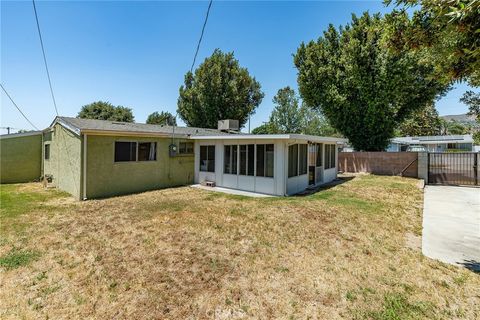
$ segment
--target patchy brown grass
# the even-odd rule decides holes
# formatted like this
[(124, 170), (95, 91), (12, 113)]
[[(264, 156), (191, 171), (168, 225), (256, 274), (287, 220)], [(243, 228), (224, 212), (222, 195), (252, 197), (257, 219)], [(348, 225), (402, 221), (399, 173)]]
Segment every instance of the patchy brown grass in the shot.
[[(456, 318), (475, 319), (480, 316), (480, 275), (422, 257), (417, 244), (421, 231), (422, 192), (416, 187), (416, 180), (396, 177), (381, 177), (366, 175), (306, 197), (255, 199), (219, 194), (191, 188), (175, 188), (101, 200), (75, 202), (53, 190), (44, 190), (34, 184), (20, 185), (2, 189), (2, 199), (12, 193), (25, 196), (46, 192), (47, 197), (33, 198), (27, 211), (1, 205), (2, 240), (0, 244), (0, 257), (20, 257), (11, 268), (0, 268), (0, 318), (66, 318), (239, 319), (243, 318), (382, 319), (447, 319)], [(35, 253), (34, 259), (27, 259), (24, 253)], [(24, 225), (20, 231), (14, 226), (18, 223)], [(20, 200), (16, 206), (25, 206)]]

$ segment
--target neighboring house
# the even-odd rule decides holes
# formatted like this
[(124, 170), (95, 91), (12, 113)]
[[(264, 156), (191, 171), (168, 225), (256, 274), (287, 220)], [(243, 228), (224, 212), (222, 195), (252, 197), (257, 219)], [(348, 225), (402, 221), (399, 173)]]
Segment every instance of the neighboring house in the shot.
[(461, 151), (470, 152), (474, 150), (473, 145), (473, 139), (472, 135), (446, 135), (442, 136), (429, 136), (407, 137), (397, 137), (391, 140), (391, 143), (386, 151), (391, 152), (395, 152), (406, 151), (409, 146), (424, 146), (428, 152), (444, 152)]
[(335, 179), (337, 172), (337, 150), (336, 143), (343, 139), (300, 135), (257, 135), (230, 133), (221, 130), (131, 123), (62, 117), (56, 117), (50, 127), (43, 131), (42, 163), (43, 173), (51, 185), (68, 192), (78, 199), (100, 198), (143, 191), (210, 181), (219, 186), (275, 195), (290, 195), (301, 191), (310, 186), (326, 183)]
[(42, 175), (41, 169), (42, 147), (42, 131), (34, 131), (30, 132), (13, 134), (0, 135), (0, 183), (19, 183), (39, 180)]

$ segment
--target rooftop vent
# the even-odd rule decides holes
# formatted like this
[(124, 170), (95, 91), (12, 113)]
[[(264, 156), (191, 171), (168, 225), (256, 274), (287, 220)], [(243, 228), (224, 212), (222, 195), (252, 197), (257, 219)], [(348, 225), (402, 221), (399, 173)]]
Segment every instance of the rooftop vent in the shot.
[(218, 123), (218, 130), (228, 132), (235, 131), (233, 132), (238, 132), (239, 130), (239, 121), (237, 120), (227, 119), (225, 120), (219, 120)]
[(112, 122), (112, 124), (119, 125), (125, 125), (125, 123), (121, 122)]

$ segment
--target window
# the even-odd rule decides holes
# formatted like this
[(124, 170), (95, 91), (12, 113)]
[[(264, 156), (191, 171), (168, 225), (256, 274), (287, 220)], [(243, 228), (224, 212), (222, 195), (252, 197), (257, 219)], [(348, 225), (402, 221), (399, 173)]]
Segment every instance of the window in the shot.
[(293, 177), (298, 175), (298, 144), (295, 144), (288, 147), (288, 177)]
[[(274, 177), (274, 144), (260, 144), (256, 146), (256, 176), (261, 177)], [(250, 173), (249, 171), (249, 175), (251, 175)]]
[(47, 160), (50, 158), (50, 144), (45, 144), (44, 149), (44, 159)]
[(307, 163), (308, 149), (308, 145), (306, 144), (300, 144), (299, 147), (299, 175), (302, 175), (307, 173)]
[(272, 144), (267, 144), (265, 150), (266, 148), (265, 163), (265, 176), (268, 177), (273, 177), (274, 175), (274, 145)]
[(254, 144), (250, 144), (248, 145), (239, 145), (239, 153), (240, 161), (239, 174), (242, 175), (254, 176), (254, 169), (255, 151), (255, 146)]
[(327, 169), (334, 168), (336, 165), (336, 145), (325, 145), (325, 169)]
[(265, 176), (265, 145), (256, 145), (256, 176)]
[(237, 174), (237, 145), (228, 145), (224, 146), (224, 173), (229, 174)]
[(247, 145), (247, 175), (250, 176), (254, 176), (255, 164), (254, 166), (255, 160), (255, 146), (254, 144), (251, 144)]
[(180, 142), (179, 145), (179, 154), (193, 154), (194, 152), (194, 146), (193, 142)]
[(216, 146), (213, 145), (209, 146), (200, 146), (200, 171), (207, 172), (215, 172), (215, 147)]
[(139, 142), (138, 145), (138, 161), (155, 161), (156, 159), (156, 149), (157, 143), (155, 142)]
[(317, 147), (317, 151), (316, 166), (318, 167), (322, 166), (323, 160), (323, 144), (317, 144), (316, 147)]
[(246, 175), (247, 171), (247, 145), (240, 145), (239, 148), (240, 157), (240, 161), (239, 174), (242, 175)]
[(137, 143), (135, 142), (117, 142), (119, 141), (115, 142), (115, 162), (117, 162), (136, 161), (136, 157)]

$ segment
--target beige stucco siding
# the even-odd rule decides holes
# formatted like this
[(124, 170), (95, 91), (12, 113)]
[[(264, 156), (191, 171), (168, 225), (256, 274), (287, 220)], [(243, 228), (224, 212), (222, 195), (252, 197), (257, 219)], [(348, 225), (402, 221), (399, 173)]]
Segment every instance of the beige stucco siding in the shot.
[(50, 144), (50, 158), (44, 160), (44, 171), (45, 175), (53, 175), (53, 184), (59, 189), (67, 192), (71, 194), (77, 199), (81, 199), (82, 193), (81, 185), (82, 165), (82, 139), (77, 135), (62, 126), (57, 124), (52, 132), (44, 133), (44, 144)]
[(41, 133), (25, 136), (11, 137), (7, 137), (0, 139), (0, 183), (19, 183), (32, 181), (40, 178), (41, 174), (41, 162), (42, 152)]
[[(192, 184), (194, 176), (194, 155), (169, 157), (168, 149), (171, 139), (154, 137), (134, 137), (112, 136), (87, 135), (87, 179), (86, 184), (87, 194), (87, 198), (97, 198), (138, 192), (168, 187)], [(157, 142), (157, 161), (127, 162), (114, 162), (115, 141)], [(178, 146), (178, 142), (186, 140), (175, 139), (175, 142)]]

